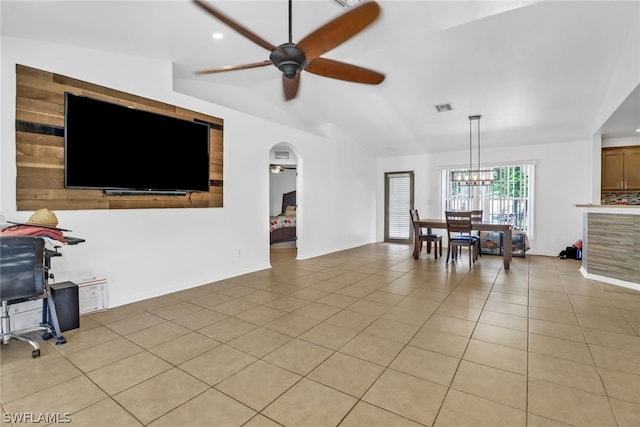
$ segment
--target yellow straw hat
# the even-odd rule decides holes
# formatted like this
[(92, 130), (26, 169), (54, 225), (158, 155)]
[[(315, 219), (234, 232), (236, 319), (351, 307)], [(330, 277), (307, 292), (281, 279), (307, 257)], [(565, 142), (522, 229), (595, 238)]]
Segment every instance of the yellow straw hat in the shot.
[(57, 227), (58, 223), (58, 220), (54, 212), (45, 208), (43, 208), (36, 211), (29, 219), (26, 224), (40, 226), (53, 227)]

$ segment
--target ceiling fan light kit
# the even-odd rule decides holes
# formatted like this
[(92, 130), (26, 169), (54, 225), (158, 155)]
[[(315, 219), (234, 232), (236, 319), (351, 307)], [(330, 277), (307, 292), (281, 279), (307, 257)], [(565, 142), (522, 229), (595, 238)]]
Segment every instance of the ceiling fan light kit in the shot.
[[(469, 168), (467, 169), (455, 170), (451, 172), (450, 179), (452, 182), (457, 183), (462, 186), (490, 186), (496, 181), (500, 179), (499, 169), (494, 168), (488, 169), (480, 169), (480, 121), (481, 115), (473, 115), (468, 117), (469, 121)], [(477, 121), (477, 133), (478, 159), (477, 168), (473, 170), (472, 161), (472, 125), (473, 121)]]
[(277, 174), (286, 170), (297, 170), (297, 167), (294, 165), (286, 166), (275, 164), (271, 164), (269, 168), (270, 172), (274, 174)]
[(351, 8), (346, 12), (325, 24), (309, 34), (298, 43), (292, 42), (292, 0), (289, 0), (289, 42), (277, 46), (273, 45), (213, 7), (200, 0), (192, 0), (195, 4), (217, 19), (224, 23), (253, 42), (270, 51), (269, 60), (248, 64), (233, 66), (226, 66), (203, 70), (194, 71), (199, 75), (253, 68), (269, 65), (275, 65), (283, 74), (283, 87), (285, 100), (291, 100), (297, 96), (299, 86), (300, 74), (304, 70), (320, 76), (352, 82), (376, 85), (382, 82), (385, 76), (379, 72), (334, 60), (320, 56), (341, 44), (369, 26), (380, 15), (380, 6), (374, 1), (366, 2)]

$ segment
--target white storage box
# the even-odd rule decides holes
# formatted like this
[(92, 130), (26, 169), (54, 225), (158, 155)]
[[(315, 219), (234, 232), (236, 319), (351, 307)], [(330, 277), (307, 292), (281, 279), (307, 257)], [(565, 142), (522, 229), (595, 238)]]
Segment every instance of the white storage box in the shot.
[(43, 298), (38, 300), (26, 301), (21, 303), (13, 304), (8, 307), (11, 327), (12, 331), (18, 331), (39, 326), (42, 321)]
[(108, 307), (108, 301), (107, 284), (106, 279), (99, 279), (97, 280), (89, 281), (77, 283), (79, 294), (79, 311), (80, 315), (88, 314), (94, 312), (104, 310)]

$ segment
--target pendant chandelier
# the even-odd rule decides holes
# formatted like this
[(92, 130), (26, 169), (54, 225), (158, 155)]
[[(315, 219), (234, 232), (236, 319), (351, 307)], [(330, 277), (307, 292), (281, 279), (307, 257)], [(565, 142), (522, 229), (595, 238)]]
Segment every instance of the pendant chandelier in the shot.
[[(488, 186), (492, 185), (494, 181), (499, 180), (499, 170), (494, 168), (490, 169), (480, 169), (480, 121), (481, 115), (468, 116), (469, 120), (469, 168), (467, 169), (455, 170), (451, 172), (450, 180), (462, 186)], [(472, 125), (473, 121), (477, 121), (477, 135), (478, 159), (477, 168), (474, 169), (472, 163), (472, 155), (473, 129)]]

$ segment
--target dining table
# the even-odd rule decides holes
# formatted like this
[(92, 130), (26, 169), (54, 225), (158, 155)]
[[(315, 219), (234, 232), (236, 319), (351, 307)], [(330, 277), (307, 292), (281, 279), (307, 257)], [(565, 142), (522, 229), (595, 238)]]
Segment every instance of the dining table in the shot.
[[(508, 223), (481, 222), (473, 221), (472, 224), (472, 229), (479, 231), (494, 231), (503, 233), (503, 262), (505, 270), (509, 269), (512, 256), (512, 226)], [(428, 228), (428, 234), (432, 234), (431, 229), (438, 229), (447, 230), (446, 219), (420, 219), (418, 223), (419, 228)], [(414, 251), (419, 251), (419, 240), (414, 238)]]

